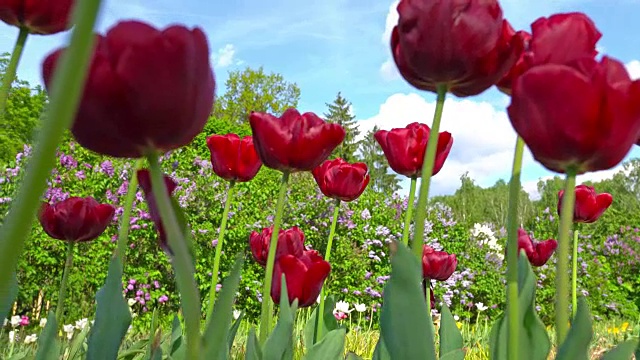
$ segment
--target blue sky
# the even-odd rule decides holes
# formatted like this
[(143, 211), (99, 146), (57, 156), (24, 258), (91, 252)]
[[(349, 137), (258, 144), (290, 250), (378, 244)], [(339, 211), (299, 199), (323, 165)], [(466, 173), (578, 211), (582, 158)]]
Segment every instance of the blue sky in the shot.
[[(289, 81), (297, 83), (302, 89), (300, 111), (326, 112), (325, 103), (331, 102), (339, 90), (352, 103), (354, 112), (364, 131), (376, 124), (383, 128), (403, 127), (414, 120), (430, 124), (435, 95), (415, 90), (399, 77), (390, 58), (388, 38), (391, 27), (397, 20), (394, 2), (385, 0), (328, 0), (309, 2), (290, 0), (274, 0), (266, 2), (259, 0), (214, 1), (129, 0), (125, 1), (111, 0), (105, 2), (97, 30), (103, 32), (121, 19), (141, 19), (159, 27), (175, 23), (201, 27), (208, 34), (214, 70), (218, 84), (217, 92), (222, 94), (228, 71), (250, 67), (264, 66), (265, 70), (280, 73)], [(433, 178), (433, 194), (451, 193), (458, 187), (460, 175), (466, 171), (481, 185), (488, 186), (509, 174), (515, 135), (504, 112), (508, 99), (494, 89), (479, 96), (461, 99), (450, 96), (445, 107), (442, 129), (453, 133), (454, 143), (451, 155), (440, 174)], [(640, 76), (640, 23), (636, 17), (640, 12), (640, 0), (548, 0), (542, 1), (506, 0), (501, 2), (505, 16), (517, 29), (529, 29), (529, 24), (539, 17), (559, 12), (580, 11), (590, 16), (604, 35), (598, 45), (602, 52), (626, 63), (633, 75)], [(19, 77), (33, 84), (41, 83), (40, 64), (46, 54), (66, 43), (69, 33), (49, 37), (30, 36), (18, 73)], [(553, 175), (531, 160), (530, 154), (526, 154), (523, 180), (525, 187), (535, 196), (535, 184), (539, 178)], [(1, 24), (0, 29), (0, 52), (11, 52), (18, 30)], [(614, 171), (605, 171), (583, 177), (594, 179), (610, 176)], [(640, 156), (640, 150), (633, 150), (629, 156)]]

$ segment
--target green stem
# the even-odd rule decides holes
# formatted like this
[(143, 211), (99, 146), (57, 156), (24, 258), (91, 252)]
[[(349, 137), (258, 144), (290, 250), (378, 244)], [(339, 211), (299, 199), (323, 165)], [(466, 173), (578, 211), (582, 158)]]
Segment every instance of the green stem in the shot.
[(56, 309), (55, 318), (58, 324), (63, 324), (62, 317), (64, 310), (64, 304), (66, 296), (66, 291), (69, 273), (72, 267), (73, 263), (73, 251), (75, 243), (69, 240), (67, 244), (66, 259), (62, 279), (60, 285), (59, 292), (58, 301)]
[(289, 175), (288, 171), (283, 172), (277, 203), (272, 235), (271, 237), (265, 273), (265, 278), (262, 295), (262, 302), (259, 341), (264, 344), (269, 334), (272, 323), (272, 301), (270, 295), (272, 283), (273, 271), (280, 227), (286, 198)]
[(46, 188), (46, 181), (55, 163), (56, 149), (62, 138), (63, 134), (74, 118), (85, 82), (95, 39), (93, 30), (102, 0), (79, 0), (73, 11), (72, 21), (75, 25), (71, 38), (70, 46), (59, 59), (57, 69), (54, 74), (50, 95), (51, 102), (36, 139), (34, 152), (28, 164), (25, 176), (14, 200), (0, 232), (0, 304), (12, 304), (9, 291), (13, 273), (24, 249), (25, 240), (31, 231), (33, 220), (40, 205), (40, 198)]
[(575, 198), (576, 170), (571, 169), (566, 170), (566, 178), (563, 199), (560, 216), (556, 269), (556, 324), (557, 346), (561, 345), (566, 337), (568, 330), (569, 312), (568, 314), (569, 290), (568, 268), (569, 252), (569, 237), (573, 221), (573, 217)]
[(521, 188), (521, 176), (524, 148), (524, 142), (522, 138), (518, 136), (516, 142), (511, 177), (509, 185), (509, 199), (507, 221), (507, 272), (507, 331), (508, 335), (507, 350), (509, 359), (516, 359), (519, 355), (519, 329), (520, 331), (519, 316), (518, 287), (518, 206)]
[(577, 269), (578, 247), (578, 242), (579, 232), (577, 228), (573, 231), (573, 240), (572, 271), (572, 318), (574, 318), (576, 314), (577, 310)]
[(153, 195), (156, 201), (164, 229), (167, 235), (168, 245), (173, 252), (172, 265), (174, 267), (177, 286), (181, 297), (181, 306), (185, 324), (187, 355), (188, 359), (199, 359), (201, 345), (200, 338), (200, 298), (194, 275), (195, 269), (184, 237), (178, 224), (165, 183), (162, 170), (159, 163), (157, 154), (153, 152), (147, 156), (150, 168)]
[(10, 59), (10, 61), (5, 71), (0, 90), (0, 121), (3, 120), (8, 97), (11, 87), (16, 75), (18, 65), (22, 55), (29, 32), (26, 27), (21, 27), (12, 53)]
[(411, 179), (407, 209), (405, 215), (403, 234), (402, 238), (404, 245), (408, 246), (411, 219), (413, 214), (412, 214), (415, 198), (415, 193), (417, 182), (417, 177), (413, 176)]
[(217, 245), (216, 244), (215, 256), (213, 265), (211, 285), (209, 296), (209, 302), (207, 312), (207, 321), (211, 318), (213, 311), (216, 295), (216, 289), (219, 277), (218, 276), (219, 269), (226, 228), (227, 227), (228, 215), (230, 209), (230, 205), (233, 199), (235, 187), (234, 188), (235, 182), (231, 180), (229, 187), (222, 216)]
[(138, 159), (135, 163), (129, 183), (128, 190), (123, 209), (124, 209), (121, 219), (117, 243), (116, 255), (120, 260), (122, 268), (124, 268), (126, 254), (128, 234), (129, 234), (131, 213), (137, 189), (138, 182), (137, 181), (137, 170), (141, 168), (143, 161), (142, 159)]
[(437, 90), (437, 99), (436, 106), (430, 133), (427, 144), (421, 174), (421, 180), (420, 189), (416, 213), (415, 215), (414, 234), (412, 246), (414, 253), (418, 260), (421, 264), (423, 250), (424, 236), (424, 223), (426, 216), (426, 211), (431, 177), (433, 172), (439, 135), (439, 131), (442, 114), (447, 91), (447, 85), (438, 85)]
[[(337, 224), (340, 206), (340, 201), (338, 198), (335, 202), (333, 216), (325, 254), (325, 261), (329, 262), (331, 253), (333, 240)], [(321, 290), (320, 298), (320, 302), (317, 315), (317, 326), (315, 335), (314, 342), (315, 343), (321, 339), (323, 335), (322, 330), (324, 326), (325, 289), (324, 285)]]

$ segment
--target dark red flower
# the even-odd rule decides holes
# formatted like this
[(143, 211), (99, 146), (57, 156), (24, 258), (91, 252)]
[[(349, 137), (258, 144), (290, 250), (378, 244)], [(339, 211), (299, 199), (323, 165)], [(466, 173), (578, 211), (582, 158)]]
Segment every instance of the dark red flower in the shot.
[(276, 261), (273, 274), (273, 282), (271, 290), (271, 296), (274, 302), (279, 303), (281, 292), (281, 275), (285, 275), (288, 296), (290, 305), (296, 299), (298, 299), (298, 307), (301, 308), (313, 305), (316, 301), (321, 291), (324, 282), (331, 270), (330, 264), (326, 261), (314, 250), (307, 250), (299, 258), (289, 254), (282, 256)]
[(370, 176), (368, 172), (367, 165), (363, 163), (349, 163), (340, 158), (332, 160), (328, 160), (323, 163), (312, 171), (314, 178), (323, 194), (327, 197), (344, 201), (352, 201), (358, 198), (365, 190), (370, 180)]
[[(585, 57), (593, 58), (597, 55), (596, 44), (601, 36), (592, 20), (582, 13), (566, 13), (553, 15), (548, 18), (540, 18), (531, 25), (532, 33), (520, 32), (525, 42), (525, 50), (510, 71), (497, 85), (500, 90), (507, 94), (511, 93), (512, 84), (515, 79), (533, 66), (548, 64), (568, 64)], [(511, 29), (511, 33), (515, 34), (515, 30)]]
[(233, 181), (244, 182), (249, 181), (255, 177), (262, 164), (256, 153), (251, 136), (247, 136), (241, 139), (237, 134), (228, 134), (226, 135), (212, 135), (207, 138), (206, 142), (211, 154), (211, 161), (214, 172), (219, 176), (228, 181)]
[[(408, 125), (404, 128), (395, 128), (389, 131), (385, 130), (379, 130), (374, 135), (375, 139), (380, 145), (389, 163), (389, 166), (396, 172), (408, 177), (420, 177), (428, 140), (431, 129), (425, 124), (415, 122)], [(434, 166), (432, 175), (436, 175), (441, 170), (453, 144), (453, 138), (449, 132), (441, 132), (439, 135)]]
[(437, 251), (427, 245), (424, 245), (422, 261), (423, 277), (428, 279), (432, 279), (440, 281), (446, 281), (453, 273), (456, 269), (458, 261), (455, 254), (450, 254), (444, 251)]
[[(151, 178), (149, 170), (145, 169), (137, 170), (137, 175), (138, 181), (145, 195), (149, 211), (149, 214), (159, 235), (158, 240), (159, 245), (167, 254), (172, 255), (173, 253), (168, 244), (165, 231), (162, 222), (158, 207), (154, 196), (152, 190)], [(178, 184), (168, 176), (164, 175), (165, 186), (170, 197)]]
[(520, 228), (518, 230), (518, 252), (524, 250), (528, 259), (532, 266), (536, 266), (539, 267), (544, 265), (550, 258), (556, 249), (558, 244), (556, 240), (550, 239), (539, 242), (533, 241), (524, 229)]
[[(579, 185), (575, 189), (575, 201), (573, 221), (577, 223), (593, 223), (601, 216), (612, 203), (613, 199), (612, 195), (608, 193), (597, 194), (593, 186)], [(564, 191), (565, 190), (560, 190), (557, 197), (559, 198), (557, 208), (558, 214), (560, 215)]]
[(251, 112), (250, 117), (250, 123), (253, 133), (254, 144), (259, 157), (265, 166), (282, 171), (311, 171), (329, 157), (333, 150), (344, 140), (345, 130), (338, 124), (326, 122), (313, 113), (308, 112), (301, 115), (296, 109), (290, 108), (284, 112), (280, 118), (266, 113)]
[(64, 240), (72, 242), (84, 242), (92, 240), (96, 238), (103, 233), (112, 220), (115, 212), (114, 206), (107, 204), (101, 204), (91, 197), (82, 198), (78, 197), (71, 197), (67, 199), (52, 205), (47, 203), (43, 203), (39, 212), (39, 220), (45, 232), (51, 237), (55, 239)]
[[(276, 260), (280, 257), (286, 255), (292, 255), (296, 257), (302, 256), (304, 249), (304, 234), (298, 227), (294, 226), (295, 227), (286, 230), (280, 229), (278, 236), (278, 243), (276, 249)], [(260, 233), (253, 231), (250, 236), (249, 245), (253, 256), (257, 263), (263, 266), (266, 266), (271, 237), (273, 232), (273, 226), (263, 229)]]
[(40, 0), (0, 0), (0, 20), (10, 25), (22, 28), (26, 28), (31, 33), (45, 35), (58, 33), (67, 30), (71, 28), (71, 11), (75, 0), (50, 0), (46, 1)]
[(606, 57), (598, 62), (589, 56), (570, 65), (550, 64), (536, 66), (525, 72), (515, 81), (508, 113), (512, 124), (517, 133), (521, 136), (533, 154), (534, 158), (549, 170), (564, 173), (570, 168), (580, 174), (585, 172), (610, 169), (620, 163), (640, 136), (640, 81), (631, 81), (628, 73), (623, 64), (616, 60)]
[(497, 0), (444, 0), (440, 1), (424, 0), (401, 0), (397, 8), (399, 15), (398, 25), (392, 30), (391, 47), (395, 62), (404, 79), (419, 90), (436, 91), (437, 85), (446, 84), (450, 92), (461, 97), (479, 94), (495, 84), (505, 75), (517, 60), (523, 48), (523, 40), (519, 34), (514, 36), (507, 21), (503, 19), (503, 13)]
[[(210, 114), (214, 99), (214, 77), (209, 62), (209, 48), (205, 34), (198, 28), (190, 30), (182, 26), (172, 26), (160, 31), (144, 23), (133, 21), (119, 23), (107, 32), (106, 36), (99, 36), (79, 108), (71, 130), (77, 141), (83, 146), (98, 153), (116, 157), (135, 158), (143, 156), (150, 150), (164, 152), (181, 147), (191, 142), (196, 135), (201, 132)], [(62, 49), (48, 55), (43, 64), (43, 77), (48, 89)]]

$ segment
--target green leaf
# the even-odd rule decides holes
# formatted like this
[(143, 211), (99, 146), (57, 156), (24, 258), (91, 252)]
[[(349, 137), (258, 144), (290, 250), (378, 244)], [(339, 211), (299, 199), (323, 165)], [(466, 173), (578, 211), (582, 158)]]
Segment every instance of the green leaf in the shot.
[(306, 360), (332, 360), (339, 359), (343, 356), (344, 352), (346, 329), (336, 329), (326, 334), (323, 339), (312, 347), (304, 358)]
[(572, 325), (565, 340), (559, 348), (556, 360), (589, 360), (589, 346), (593, 336), (592, 325), (592, 321), (586, 300), (581, 295), (578, 299), (578, 305), (576, 314)]
[(80, 359), (80, 350), (83, 346), (85, 342), (87, 336), (90, 330), (90, 325), (86, 325), (82, 330), (74, 339), (70, 347), (69, 353), (68, 360), (76, 359), (76, 358)]
[(107, 278), (102, 288), (97, 292), (96, 297), (97, 306), (94, 324), (91, 328), (88, 344), (87, 360), (108, 359), (112, 359), (117, 358), (119, 348), (132, 320), (128, 305), (123, 295), (122, 288), (122, 265), (118, 257), (112, 257), (109, 267)]
[(186, 349), (182, 329), (181, 323), (177, 315), (175, 315), (172, 324), (172, 331), (171, 336), (170, 349), (169, 354), (172, 359), (184, 359), (186, 355)]
[(193, 266), (195, 266), (196, 256), (196, 252), (193, 245), (193, 242), (191, 233), (187, 218), (184, 212), (177, 199), (170, 197), (172, 208), (176, 217), (178, 225), (182, 232), (185, 241), (189, 250), (190, 255), (193, 262)]
[(154, 339), (156, 335), (157, 319), (157, 308), (155, 308), (152, 315), (151, 325), (149, 333), (148, 344), (147, 349), (145, 354), (145, 358), (150, 359), (152, 358)]
[(428, 311), (421, 284), (421, 271), (417, 260), (404, 244), (397, 242), (391, 245), (397, 248), (391, 259), (392, 267), (391, 276), (384, 289), (383, 302), (384, 306), (381, 310), (381, 334), (384, 338), (384, 343), (392, 359), (436, 359), (433, 329), (429, 322), (432, 321)]
[(162, 337), (162, 329), (158, 328), (155, 333), (155, 337), (150, 341), (149, 348), (151, 351), (151, 353), (148, 359), (153, 360), (162, 360), (163, 358), (163, 353), (162, 348), (160, 345)]
[(464, 359), (465, 355), (465, 351), (462, 349), (457, 349), (447, 353), (440, 357), (440, 360), (455, 360)]
[(235, 321), (229, 331), (228, 340), (228, 346), (229, 352), (231, 352), (236, 336), (238, 330), (241, 323), (244, 318), (245, 314), (244, 310)]
[[(519, 359), (526, 360), (547, 360), (551, 347), (551, 343), (544, 324), (539, 318), (535, 310), (535, 294), (537, 285), (535, 276), (528, 260), (525, 255), (520, 254), (518, 261), (518, 297), (519, 317), (518, 321), (519, 327)], [(502, 315), (497, 319), (492, 328), (490, 336), (490, 358), (494, 360), (508, 360), (507, 352), (508, 334), (508, 327), (506, 316)]]
[(209, 359), (219, 359), (223, 360), (228, 358), (229, 352), (228, 343), (230, 326), (233, 319), (233, 301), (239, 284), (241, 271), (243, 264), (243, 255), (238, 253), (230, 275), (224, 280), (220, 296), (216, 302), (207, 327), (202, 338), (204, 358)]
[[(294, 316), (297, 309), (297, 298), (290, 307), (288, 300), (288, 294), (286, 284), (285, 275), (282, 274), (281, 286), (282, 286), (281, 292), (278, 321), (273, 331), (265, 343), (263, 356), (265, 360), (289, 360), (293, 359), (293, 349), (294, 345), (293, 340)], [(262, 301), (268, 301), (267, 298)]]
[(391, 360), (391, 358), (387, 349), (384, 343), (382, 335), (380, 335), (380, 336), (373, 353), (372, 360)]
[[(337, 321), (337, 320), (333, 314), (333, 310), (335, 307), (335, 300), (333, 295), (325, 296), (325, 309), (323, 325), (323, 334), (327, 334), (331, 331), (338, 329), (340, 326)], [(312, 312), (311, 316), (306, 322), (304, 330), (304, 338), (305, 348), (308, 349), (313, 348), (315, 335), (317, 328), (317, 313), (320, 307), (316, 306)]]
[(256, 335), (254, 327), (251, 327), (248, 334), (246, 348), (245, 360), (262, 360), (262, 354), (258, 339)]
[(639, 343), (637, 339), (631, 339), (620, 344), (605, 353), (601, 358), (601, 360), (629, 360), (634, 353)]
[(6, 319), (11, 311), (11, 308), (15, 300), (18, 293), (18, 284), (16, 275), (15, 270), (11, 276), (9, 286), (6, 292), (1, 290), (0, 291), (0, 319)]
[(363, 360), (363, 358), (352, 352), (350, 352), (346, 355), (345, 360)]
[(54, 311), (52, 309), (49, 313), (45, 327), (38, 340), (38, 347), (35, 359), (38, 360), (57, 360), (60, 356), (60, 346), (57, 334), (58, 326)]
[[(457, 326), (454, 318), (446, 304), (443, 304), (441, 308), (441, 323), (439, 331), (440, 343), (440, 350), (439, 348), (440, 359), (444, 359), (443, 355), (452, 356), (448, 354), (456, 351), (457, 350), (462, 350), (463, 346), (463, 338)], [(450, 357), (450, 359), (458, 359), (462, 360), (464, 357), (464, 352), (462, 352), (462, 356), (458, 358)]]

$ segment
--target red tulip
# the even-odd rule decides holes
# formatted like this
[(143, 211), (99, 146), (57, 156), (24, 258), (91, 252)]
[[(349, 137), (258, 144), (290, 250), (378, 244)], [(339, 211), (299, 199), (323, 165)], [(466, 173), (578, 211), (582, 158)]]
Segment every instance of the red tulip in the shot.
[(524, 250), (528, 259), (532, 266), (536, 266), (539, 267), (544, 265), (550, 258), (556, 249), (558, 244), (556, 240), (550, 239), (539, 242), (533, 241), (524, 229), (520, 228), (518, 230), (518, 252)]
[(344, 201), (352, 201), (358, 198), (365, 190), (370, 180), (370, 176), (368, 172), (367, 165), (363, 163), (355, 163), (351, 164), (339, 158), (332, 160), (328, 160), (323, 163), (312, 171), (312, 173), (322, 193), (327, 197)]
[[(395, 128), (389, 131), (385, 130), (379, 130), (374, 135), (375, 139), (380, 145), (389, 163), (389, 166), (396, 172), (408, 177), (420, 177), (424, 160), (425, 153), (430, 132), (430, 128), (425, 124), (415, 122), (410, 124), (405, 128)], [(432, 175), (436, 175), (441, 170), (453, 144), (453, 138), (449, 132), (442, 132), (439, 135), (434, 166)]]
[(251, 112), (250, 117), (250, 123), (253, 133), (254, 144), (259, 157), (265, 166), (282, 171), (310, 171), (322, 163), (343, 140), (345, 136), (345, 130), (338, 124), (326, 122), (313, 113), (308, 112), (301, 115), (296, 109), (290, 108), (279, 118), (266, 113)]
[[(592, 20), (582, 13), (554, 14), (548, 18), (540, 18), (531, 25), (532, 35), (525, 32), (521, 32), (524, 39), (526, 49), (507, 75), (497, 84), (498, 88), (505, 93), (510, 94), (513, 81), (531, 67), (546, 64), (568, 64), (584, 57), (594, 58), (597, 54), (596, 45), (601, 36)], [(511, 29), (512, 34), (516, 32)]]
[[(145, 169), (137, 170), (137, 175), (138, 181), (145, 195), (149, 211), (149, 214), (159, 235), (158, 240), (160, 246), (167, 254), (172, 255), (173, 253), (168, 244), (165, 231), (162, 222), (159, 210), (152, 190), (151, 177), (149, 170)], [(171, 195), (177, 186), (176, 182), (168, 176), (164, 175), (165, 186), (169, 195)]]
[[(294, 226), (295, 227), (286, 230), (280, 229), (278, 236), (278, 243), (276, 247), (276, 260), (280, 257), (286, 255), (292, 255), (296, 257), (302, 256), (304, 249), (304, 234), (298, 227)], [(273, 230), (273, 226), (263, 229), (260, 233), (253, 231), (250, 236), (249, 243), (251, 251), (256, 262), (263, 266), (266, 266), (270, 243)]]
[(72, 242), (84, 242), (92, 240), (101, 235), (112, 221), (115, 211), (114, 207), (108, 204), (101, 204), (91, 197), (82, 198), (78, 197), (72, 197), (52, 205), (47, 203), (43, 203), (39, 212), (39, 220), (45, 232), (51, 237), (55, 239), (64, 240)]
[(605, 57), (599, 62), (588, 56), (569, 65), (551, 64), (536, 66), (527, 71), (515, 81), (508, 112), (512, 125), (528, 146), (536, 160), (550, 170), (563, 173), (570, 169), (580, 174), (585, 172), (610, 169), (620, 163), (640, 136), (640, 81), (632, 81), (623, 64), (616, 60)]
[(223, 179), (230, 181), (247, 182), (254, 178), (259, 170), (262, 164), (256, 153), (251, 136), (247, 136), (241, 139), (237, 134), (229, 134), (225, 135), (212, 135), (207, 138), (206, 142), (211, 154), (211, 161), (214, 172)]
[(444, 251), (436, 251), (428, 245), (424, 245), (422, 261), (423, 277), (428, 279), (432, 279), (440, 281), (446, 281), (453, 273), (456, 269), (458, 261), (455, 254), (450, 254)]
[(395, 62), (404, 79), (419, 90), (436, 91), (436, 87), (442, 84), (447, 85), (450, 92), (461, 97), (479, 94), (495, 84), (505, 75), (517, 60), (523, 48), (523, 40), (519, 34), (515, 36), (509, 31), (510, 27), (503, 15), (497, 0), (444, 0), (440, 1), (424, 0), (401, 0), (397, 8), (399, 15), (398, 25), (392, 30), (391, 47)]
[(70, 20), (72, 7), (75, 1), (71, 0), (0, 0), (0, 20), (10, 25), (21, 28), (25, 28), (31, 33), (45, 35), (58, 33), (67, 30), (71, 28)]
[(331, 270), (330, 264), (326, 261), (314, 250), (304, 251), (302, 256), (298, 257), (288, 254), (281, 257), (276, 261), (273, 274), (273, 282), (271, 290), (271, 296), (274, 302), (279, 303), (281, 292), (281, 275), (285, 275), (288, 297), (290, 305), (296, 299), (298, 299), (298, 307), (301, 308), (313, 305), (316, 301), (320, 293), (324, 282)]
[[(597, 194), (593, 186), (579, 185), (575, 189), (575, 204), (574, 209), (573, 222), (580, 223), (592, 223), (596, 221), (612, 203), (613, 199), (612, 195), (608, 193)], [(559, 215), (560, 215), (564, 191), (562, 189), (558, 194), (558, 203), (557, 210)]]
[[(209, 48), (205, 34), (198, 28), (190, 30), (182, 26), (172, 26), (161, 31), (141, 22), (127, 21), (119, 23), (104, 36), (99, 36), (79, 108), (71, 130), (77, 141), (83, 146), (98, 153), (115, 157), (136, 158), (146, 155), (150, 151), (169, 151), (188, 144), (203, 129), (213, 106), (215, 81), (209, 62)], [(43, 64), (43, 74), (45, 85), (50, 86), (52, 76), (62, 50), (57, 50), (46, 58)]]

